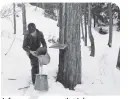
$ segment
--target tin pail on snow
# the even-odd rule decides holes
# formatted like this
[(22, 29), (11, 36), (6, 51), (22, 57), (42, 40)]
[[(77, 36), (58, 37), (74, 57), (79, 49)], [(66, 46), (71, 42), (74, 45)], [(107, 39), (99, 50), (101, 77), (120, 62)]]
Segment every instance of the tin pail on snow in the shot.
[(42, 70), (43, 64), (42, 66), (39, 59), (39, 74), (36, 74), (35, 87), (34, 85), (35, 90), (42, 91), (48, 91), (48, 80), (47, 75), (43, 74), (41, 73), (43, 73)]
[(48, 91), (48, 82), (47, 75), (41, 74), (37, 74), (36, 77), (35, 86), (35, 90), (42, 91)]

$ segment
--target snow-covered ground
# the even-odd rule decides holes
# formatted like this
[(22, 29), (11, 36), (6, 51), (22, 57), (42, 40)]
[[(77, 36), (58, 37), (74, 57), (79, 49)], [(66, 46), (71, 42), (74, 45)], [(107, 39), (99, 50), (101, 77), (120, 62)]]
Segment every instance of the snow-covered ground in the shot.
[[(24, 87), (28, 85), (31, 80), (31, 74), (30, 72), (31, 68), (30, 61), (25, 52), (22, 48), (23, 37), (22, 32), (22, 17), (21, 13), (19, 13), (19, 17), (17, 17), (17, 32), (15, 41), (9, 53), (5, 56), (5, 54), (8, 50), (12, 42), (14, 37), (12, 25), (11, 21), (6, 19), (2, 19), (1, 25), (2, 24), (1, 30), (2, 34), (1, 33), (2, 43), (1, 47), (2, 49), (2, 54), (1, 52), (2, 57), (1, 78), (2, 95), (28, 95), (50, 95), (58, 95), (62, 96), (67, 95), (67, 96), (78, 95), (119, 95), (120, 93), (120, 72), (117, 68), (116, 70), (116, 65), (118, 54), (119, 47), (120, 43), (120, 33), (115, 31), (114, 29), (113, 34), (113, 43), (111, 48), (110, 49), (107, 45), (108, 41), (108, 33), (107, 35), (103, 35), (99, 34), (96, 30), (92, 28), (92, 32), (95, 40), (95, 57), (91, 57), (90, 55), (90, 51), (89, 47), (85, 47), (83, 41), (81, 42), (82, 64), (82, 84), (76, 86), (75, 91), (72, 91), (64, 88), (63, 85), (58, 82), (55, 82), (55, 80), (58, 68), (59, 59), (59, 50), (55, 49), (49, 48), (48, 51), (51, 57), (51, 61), (48, 65), (43, 67), (43, 69), (44, 73), (48, 75), (49, 88), (48, 92), (38, 92), (34, 90), (33, 86), (32, 84), (30, 88), (22, 90), (18, 90), (18, 88)], [(57, 22), (50, 19), (44, 17), (42, 13), (43, 13), (43, 10), (39, 8), (35, 11), (35, 7), (33, 6), (27, 5), (26, 8), (27, 23), (32, 22), (34, 22), (39, 30), (43, 31), (46, 40), (49, 47), (50, 45), (52, 44), (48, 43), (48, 39), (50, 36), (54, 36), (58, 38), (59, 29), (57, 26)], [(89, 40), (88, 41), (88, 45), (90, 45)], [(17, 79), (15, 80), (8, 80), (10, 79)]]

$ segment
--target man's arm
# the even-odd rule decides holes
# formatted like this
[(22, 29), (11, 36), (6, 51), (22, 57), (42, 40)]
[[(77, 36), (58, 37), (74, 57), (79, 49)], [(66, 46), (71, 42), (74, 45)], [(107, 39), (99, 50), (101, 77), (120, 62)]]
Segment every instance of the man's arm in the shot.
[(28, 36), (26, 34), (24, 37), (23, 45), (23, 49), (29, 54), (30, 54), (30, 49), (28, 45), (29, 41)]
[(41, 31), (40, 36), (41, 34), (40, 38), (42, 45), (42, 46), (47, 48), (47, 45), (45, 40), (44, 37), (43, 33)]

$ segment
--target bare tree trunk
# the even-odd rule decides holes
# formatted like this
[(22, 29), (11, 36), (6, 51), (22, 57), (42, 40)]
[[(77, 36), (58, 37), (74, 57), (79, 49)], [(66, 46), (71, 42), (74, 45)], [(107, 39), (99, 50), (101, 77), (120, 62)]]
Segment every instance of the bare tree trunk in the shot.
[(83, 25), (83, 17), (81, 15), (81, 22), (80, 22), (81, 24), (81, 28), (82, 32), (81, 30), (82, 34), (82, 38), (84, 42), (84, 36)]
[(94, 23), (94, 27), (95, 29), (96, 21), (94, 13), (93, 14)]
[(61, 3), (59, 3), (57, 8), (60, 8), (56, 10), (57, 12), (57, 25), (59, 28), (60, 17), (59, 13), (60, 15), (60, 11)]
[(86, 10), (87, 12), (86, 8), (87, 10), (87, 4), (83, 5), (85, 6), (84, 9), (84, 18), (85, 30), (85, 46), (87, 46), (87, 15)]
[(112, 13), (111, 3), (108, 4), (109, 16), (109, 37), (108, 46), (111, 47), (112, 45), (112, 28), (113, 24)]
[(117, 64), (116, 66), (119, 70), (120, 68), (120, 48), (119, 51), (118, 55)]
[(16, 34), (16, 14), (15, 7), (15, 3), (13, 3), (13, 15), (14, 27), (14, 34)]
[(25, 4), (22, 3), (22, 15), (23, 27), (23, 34), (24, 36), (27, 32), (26, 33), (27, 29), (26, 26), (27, 28), (26, 21), (26, 13)]
[(89, 36), (91, 44), (91, 52), (90, 56), (93, 56), (94, 58), (95, 52), (95, 47), (94, 40), (91, 29), (91, 4), (89, 2), (88, 6), (89, 10), (88, 8), (88, 26)]
[(60, 22), (59, 15), (59, 10), (57, 10), (57, 25), (59, 28), (59, 20)]
[[(81, 19), (81, 23), (80, 21), (81, 25), (81, 28), (82, 36), (83, 42), (84, 40), (84, 33), (83, 29), (84, 31), (83, 26), (83, 18), (82, 7), (81, 9), (80, 13), (81, 11), (81, 17), (80, 15)], [(82, 6), (82, 4), (79, 5)]]
[(59, 40), (60, 44), (64, 44), (64, 36), (65, 28), (64, 28), (66, 23), (65, 18), (66, 18), (65, 15), (66, 15), (65, 11), (66, 9), (65, 8), (65, 4), (60, 3), (59, 6), (59, 17), (58, 21), (59, 27)]
[[(65, 26), (66, 28), (66, 21), (65, 21), (67, 16), (66, 15), (66, 4), (62, 3), (64, 4), (60, 3), (59, 6), (59, 19), (58, 23), (59, 27), (59, 42), (60, 44), (64, 44), (64, 39), (65, 35), (64, 37), (64, 32), (66, 31)], [(62, 76), (64, 76), (62, 72), (63, 72), (64, 66), (63, 67), (64, 63), (64, 59), (63, 61), (64, 57), (64, 50), (60, 49), (59, 52), (59, 65), (58, 69), (57, 80), (56, 81), (62, 82), (63, 80)]]
[(93, 15), (94, 23), (94, 29), (98, 23), (98, 21), (97, 17), (93, 11)]
[(64, 87), (69, 88), (71, 90), (73, 90), (76, 85), (81, 83), (81, 58), (80, 41), (80, 9), (80, 5), (75, 3), (69, 3), (67, 4), (63, 4), (62, 8), (62, 12), (60, 20), (61, 25), (60, 30), (59, 42), (62, 43), (66, 44), (68, 45), (66, 49), (62, 50), (60, 50), (59, 57), (59, 68), (57, 76), (57, 81), (58, 81), (64, 85)]

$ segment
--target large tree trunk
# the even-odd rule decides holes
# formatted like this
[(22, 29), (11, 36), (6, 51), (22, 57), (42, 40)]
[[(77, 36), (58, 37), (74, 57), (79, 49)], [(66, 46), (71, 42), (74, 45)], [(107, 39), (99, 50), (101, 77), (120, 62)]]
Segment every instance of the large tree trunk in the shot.
[(117, 63), (116, 67), (120, 69), (120, 48), (119, 51), (118, 56)]
[(88, 31), (91, 44), (91, 52), (90, 56), (93, 56), (94, 58), (95, 52), (95, 47), (94, 40), (91, 29), (91, 4), (89, 2), (88, 6), (89, 10), (88, 8)]
[(85, 8), (84, 6), (84, 19), (85, 31), (85, 46), (87, 46), (87, 12), (86, 14), (87, 10), (87, 4), (84, 4)]
[(26, 25), (27, 27), (26, 22), (26, 11), (25, 6), (22, 2), (22, 15), (23, 27), (23, 35), (24, 35), (27, 33), (26, 30), (27, 32)]
[(64, 87), (68, 88), (72, 90), (73, 90), (76, 85), (81, 83), (81, 58), (80, 41), (80, 9), (80, 5), (78, 4), (73, 3), (69, 3), (67, 4), (63, 4), (63, 6), (61, 8), (60, 13), (62, 10), (62, 13), (60, 17), (60, 29), (59, 42), (62, 43), (69, 45), (64, 50), (60, 50), (59, 57), (59, 68), (57, 76), (57, 81), (58, 81), (64, 85)]
[(111, 3), (108, 4), (109, 16), (109, 37), (108, 46), (111, 47), (112, 45), (112, 28), (113, 24), (112, 13)]
[(13, 15), (14, 27), (14, 34), (16, 34), (16, 14), (15, 7), (15, 3), (13, 3)]

